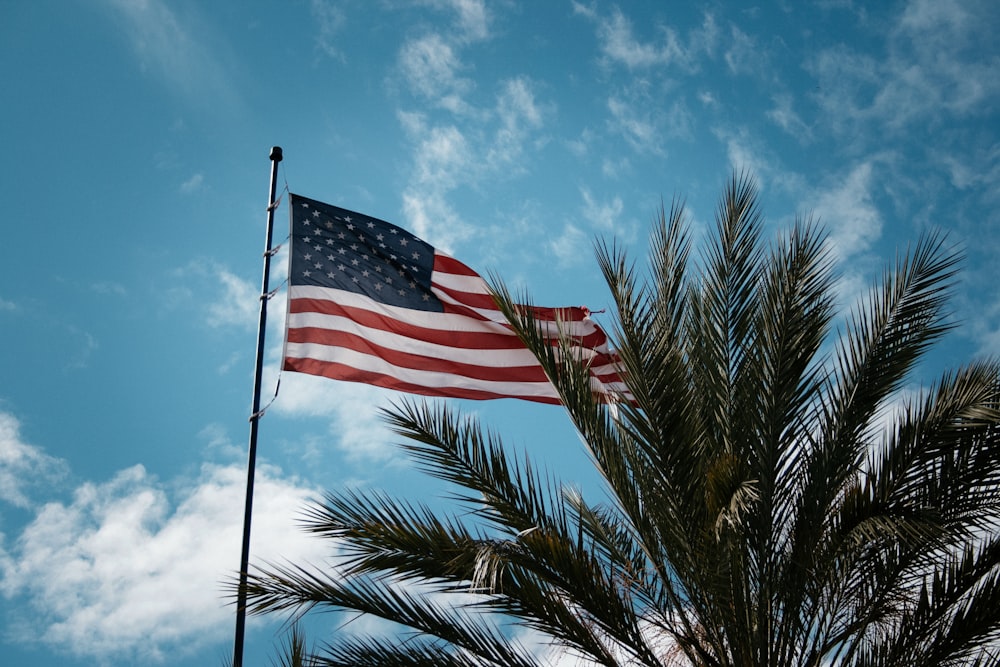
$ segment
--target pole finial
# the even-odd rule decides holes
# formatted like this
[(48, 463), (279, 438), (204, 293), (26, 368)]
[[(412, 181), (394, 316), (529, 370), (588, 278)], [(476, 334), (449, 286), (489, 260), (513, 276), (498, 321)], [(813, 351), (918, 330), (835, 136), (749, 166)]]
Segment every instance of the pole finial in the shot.
[(283, 157), (282, 150), (281, 146), (272, 146), (270, 153), (270, 159), (275, 162), (281, 162)]

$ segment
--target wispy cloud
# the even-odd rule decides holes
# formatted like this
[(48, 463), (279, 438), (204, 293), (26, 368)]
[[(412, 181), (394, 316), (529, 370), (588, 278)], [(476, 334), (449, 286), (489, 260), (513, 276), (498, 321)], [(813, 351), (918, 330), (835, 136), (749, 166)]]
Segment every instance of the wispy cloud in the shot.
[(593, 7), (574, 1), (574, 12), (592, 21), (595, 25), (602, 55), (607, 65), (622, 65), (630, 69), (641, 69), (674, 65), (689, 71), (697, 68), (697, 60), (701, 55), (712, 54), (718, 41), (718, 28), (712, 15), (706, 14), (700, 27), (690, 31), (686, 40), (671, 26), (657, 26), (658, 39), (643, 40), (636, 36), (631, 22), (618, 7), (613, 8), (609, 16), (603, 16)]
[(10, 413), (0, 412), (0, 501), (22, 508), (30, 508), (33, 504), (29, 494), (40, 487), (50, 487), (67, 474), (67, 467), (64, 461), (50, 456), (39, 448), (27, 443), (22, 439), (20, 421)]
[(767, 56), (766, 51), (757, 44), (755, 38), (734, 25), (730, 29), (730, 34), (724, 55), (729, 71), (734, 74), (752, 74), (766, 71)]
[(874, 164), (869, 160), (855, 166), (842, 178), (833, 183), (829, 188), (815, 192), (811, 198), (813, 215), (819, 219), (830, 234), (829, 240), (835, 254), (841, 261), (869, 251), (881, 236), (883, 224), (882, 215), (872, 199)]
[(470, 107), (463, 97), (474, 87), (472, 81), (460, 75), (462, 66), (454, 47), (441, 35), (432, 33), (406, 42), (401, 48), (399, 56), (399, 68), (411, 91), (423, 99), (431, 101), (434, 105), (458, 114), (467, 113)]
[(217, 52), (223, 42), (220, 34), (213, 34), (190, 9), (183, 15), (174, 7), (162, 0), (102, 0), (121, 22), (122, 33), (130, 42), (142, 69), (158, 77), (171, 89), (206, 108), (227, 108), (237, 102), (239, 96), (232, 83), (233, 79)]
[(592, 255), (590, 251), (590, 237), (575, 224), (566, 224), (560, 233), (547, 242), (547, 247), (557, 259), (559, 266), (564, 267), (576, 265), (591, 259)]
[(794, 109), (795, 99), (790, 93), (780, 93), (773, 96), (774, 105), (767, 113), (767, 117), (783, 130), (803, 143), (809, 143), (812, 138), (812, 130)]
[(624, 209), (623, 200), (617, 195), (606, 201), (598, 201), (588, 188), (581, 188), (581, 194), (583, 202), (581, 213), (584, 218), (589, 221), (595, 230), (605, 233), (609, 232), (613, 234), (619, 232), (619, 221)]
[(520, 170), (521, 158), (531, 132), (540, 128), (543, 123), (543, 112), (536, 99), (529, 81), (523, 77), (504, 81), (496, 100), (495, 113), (497, 120), (497, 129), (487, 154), (488, 168), (493, 171), (515, 169)]
[(337, 39), (347, 20), (343, 4), (334, 0), (310, 0), (310, 12), (317, 30), (316, 41), (317, 48), (326, 55), (340, 61), (345, 60), (345, 55), (337, 45)]
[(430, 112), (400, 111), (397, 116), (412, 145), (412, 169), (409, 183), (403, 192), (403, 210), (409, 225), (418, 235), (444, 250), (452, 253), (454, 246), (476, 234), (473, 226), (461, 220), (448, 200), (452, 191), (461, 186), (477, 187), (485, 178), (508, 178), (523, 171), (523, 156), (544, 126), (547, 108), (537, 100), (530, 81), (524, 77), (501, 80), (491, 105), (476, 107), (465, 102), (450, 110), (454, 114), (450, 120), (436, 120)]
[(608, 100), (607, 106), (610, 113), (609, 124), (611, 130), (621, 135), (633, 150), (640, 153), (662, 154), (664, 150), (662, 135), (648, 107), (641, 108), (620, 97), (614, 96)]
[(861, 130), (902, 132), (918, 123), (939, 122), (943, 119), (990, 113), (1000, 99), (1000, 54), (994, 37), (1000, 26), (1000, 15), (989, 1), (911, 0), (896, 18), (887, 40), (887, 55), (883, 58), (860, 54), (839, 46), (820, 51), (806, 67), (816, 78), (819, 88), (815, 95), (831, 126), (845, 134), (854, 134)]
[[(259, 311), (259, 286), (244, 278), (236, 275), (226, 267), (210, 259), (199, 258), (173, 271), (175, 285), (164, 293), (170, 307), (200, 312), (205, 324), (213, 328), (235, 327), (251, 329), (256, 325)], [(196, 294), (202, 295), (202, 299), (195, 298)], [(271, 259), (276, 265), (281, 263)]]
[(180, 185), (180, 192), (184, 194), (191, 194), (202, 189), (204, 182), (204, 177), (202, 173), (195, 173)]
[(128, 291), (125, 286), (120, 283), (113, 281), (100, 281), (91, 284), (90, 286), (93, 291), (98, 294), (107, 295), (123, 296), (127, 295)]
[(68, 331), (76, 341), (75, 351), (73, 355), (69, 360), (67, 364), (67, 369), (76, 370), (87, 368), (89, 364), (92, 355), (100, 346), (96, 338), (90, 333), (75, 326), (69, 326)]
[(449, 10), (455, 13), (455, 31), (456, 39), (463, 41), (478, 41), (488, 39), (490, 35), (490, 28), (492, 21), (492, 16), (484, 0), (424, 0), (424, 4), (443, 10)]

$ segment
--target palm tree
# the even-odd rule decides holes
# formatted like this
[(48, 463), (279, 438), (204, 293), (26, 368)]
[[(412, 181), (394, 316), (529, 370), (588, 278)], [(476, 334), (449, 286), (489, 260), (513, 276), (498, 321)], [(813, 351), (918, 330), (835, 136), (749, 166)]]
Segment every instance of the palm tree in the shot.
[(520, 639), (549, 642), (573, 665), (1000, 665), (1000, 485), (1000, 363), (979, 361), (947, 373), (922, 392), (903, 391), (927, 348), (950, 329), (947, 302), (960, 258), (940, 234), (930, 233), (900, 258), (833, 336), (835, 274), (828, 244), (819, 227), (804, 219), (769, 247), (761, 243), (762, 219), (752, 178), (735, 174), (720, 200), (712, 242), (693, 268), (682, 203), (660, 211), (645, 272), (614, 245), (598, 245), (597, 255), (618, 312), (614, 337), (631, 398), (611, 405), (594, 396), (585, 366), (565, 347), (552, 346), (501, 283), (496, 285), (496, 300), (550, 376), (607, 486), (600, 502), (589, 501), (528, 461), (508, 454), (499, 437), (448, 406), (405, 401), (386, 413), (389, 424), (406, 439), (405, 449), (424, 470), (455, 485), (457, 510), (447, 515), (379, 493), (333, 492), (307, 512), (306, 530), (336, 540), (342, 560), (331, 572), (293, 565), (264, 567), (250, 577), (251, 612), (305, 612), (316, 607), (345, 610), (403, 625), (397, 634), (342, 637), (312, 658), (320, 665), (545, 665)]

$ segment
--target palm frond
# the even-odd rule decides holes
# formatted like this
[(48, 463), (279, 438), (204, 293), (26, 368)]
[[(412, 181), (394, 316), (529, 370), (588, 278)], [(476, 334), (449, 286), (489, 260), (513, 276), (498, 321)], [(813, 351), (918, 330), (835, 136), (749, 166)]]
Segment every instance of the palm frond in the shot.
[(606, 486), (598, 504), (504, 445), (500, 437), (449, 406), (403, 401), (383, 415), (420, 470), (447, 483), (454, 513), (373, 491), (339, 490), (305, 511), (304, 528), (337, 544), (332, 570), (273, 564), (253, 572), (248, 584), (252, 612), (299, 615), (313, 609), (333, 609), (390, 621), (402, 629), (396, 640), (349, 635), (308, 657), (322, 665), (531, 665), (539, 659), (511, 636), (525, 630), (584, 660), (603, 665), (696, 666), (790, 665), (864, 667), (913, 665), (999, 665), (1000, 622), (1000, 361), (964, 365), (903, 402), (898, 395), (928, 348), (952, 327), (946, 308), (960, 257), (940, 234), (930, 233), (899, 258), (830, 344), (835, 277), (826, 236), (811, 220), (798, 220), (788, 234), (766, 247), (755, 182), (748, 174), (734, 174), (720, 198), (713, 237), (694, 264), (683, 203), (677, 199), (655, 219), (647, 266), (637, 264), (615, 243), (597, 243), (597, 259), (614, 301), (612, 340), (627, 390), (615, 404), (593, 384), (587, 360), (559, 322), (539, 322), (528, 294), (513, 296), (498, 278), (490, 285), (497, 306), (550, 379)]

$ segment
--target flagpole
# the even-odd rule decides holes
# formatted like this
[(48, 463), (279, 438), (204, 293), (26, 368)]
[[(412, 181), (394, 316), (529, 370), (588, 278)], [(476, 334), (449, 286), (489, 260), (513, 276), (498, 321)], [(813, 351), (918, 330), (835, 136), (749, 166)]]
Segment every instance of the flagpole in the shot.
[(271, 167), (270, 184), (267, 211), (266, 237), (260, 305), (253, 394), (248, 453), (248, 467), (240, 569), (233, 657), (233, 667), (242, 667), (245, 629), (247, 598), (247, 582), (249, 563), (250, 536), (258, 429), (260, 414), (261, 391), (265, 336), (271, 250), (278, 166), (283, 157), (281, 147), (273, 146), (270, 152)]

